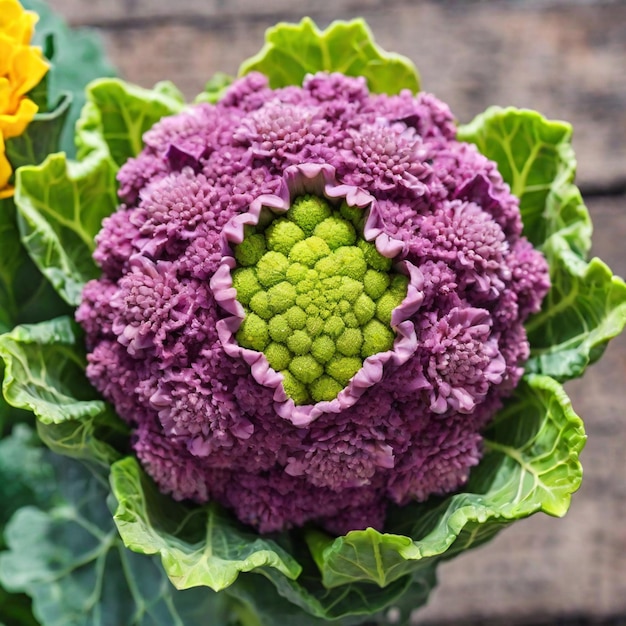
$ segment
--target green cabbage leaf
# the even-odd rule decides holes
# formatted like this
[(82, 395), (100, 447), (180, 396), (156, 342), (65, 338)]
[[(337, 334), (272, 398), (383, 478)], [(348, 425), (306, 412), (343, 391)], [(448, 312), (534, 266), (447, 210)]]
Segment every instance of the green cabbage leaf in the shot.
[(274, 89), (290, 85), (301, 85), (305, 76), (319, 71), (338, 72), (348, 76), (362, 76), (366, 78), (371, 92), (395, 94), (406, 88), (416, 93), (419, 89), (419, 76), (412, 62), (401, 55), (386, 52), (373, 42), (372, 34), (364, 20), (358, 19), (349, 22), (337, 21), (321, 32), (310, 18), (305, 18), (298, 24), (281, 23), (266, 32), (266, 44), (258, 54), (242, 63), (239, 69), (239, 76), (255, 71), (268, 75), (270, 87)]

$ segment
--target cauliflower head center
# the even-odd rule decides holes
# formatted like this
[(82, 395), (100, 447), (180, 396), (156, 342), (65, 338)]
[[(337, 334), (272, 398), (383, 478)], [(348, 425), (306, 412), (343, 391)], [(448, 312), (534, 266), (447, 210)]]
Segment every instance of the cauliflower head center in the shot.
[(391, 313), (407, 296), (408, 277), (392, 269), (392, 260), (380, 254), (373, 243), (363, 237), (363, 211), (344, 202), (336, 208), (324, 198), (308, 194), (295, 198), (287, 212), (280, 215), (264, 213), (256, 226), (247, 226), (245, 238), (232, 250), (238, 265), (232, 272), (232, 282), (246, 314), (235, 336), (240, 346), (263, 353), (271, 367), (283, 376), (283, 389), (295, 404), (308, 404), (333, 400), (361, 368), (366, 357), (392, 349), (396, 335), (391, 325)]

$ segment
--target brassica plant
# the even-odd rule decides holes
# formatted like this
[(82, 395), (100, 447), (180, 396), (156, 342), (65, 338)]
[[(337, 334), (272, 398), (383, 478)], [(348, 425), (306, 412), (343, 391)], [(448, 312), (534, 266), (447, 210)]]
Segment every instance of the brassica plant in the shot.
[[(586, 435), (560, 383), (581, 375), (625, 324), (626, 287), (599, 259), (587, 260), (592, 225), (576, 186), (570, 126), (525, 110), (491, 108), (467, 125), (457, 125), (447, 105), (420, 89), (417, 72), (408, 60), (379, 50), (362, 20), (335, 23), (322, 32), (308, 19), (269, 30), (265, 49), (242, 65), (238, 78), (216, 77), (192, 105), (168, 82), (148, 91), (111, 78), (91, 83), (76, 131), (77, 161), (59, 153), (17, 171), (15, 201), (23, 246), (73, 314), (17, 327), (0, 338), (6, 402), (36, 414), (38, 436), (60, 457), (39, 451), (51, 477), (64, 487), (59, 499), (18, 511), (7, 527), (8, 550), (0, 558), (0, 583), (34, 598), (35, 615), (45, 624), (311, 624), (408, 623), (410, 612), (427, 600), (439, 562), (485, 542), (511, 523), (539, 511), (563, 516), (582, 476), (578, 457)], [(60, 559), (49, 550), (59, 535), (66, 546)], [(168, 590), (165, 575), (179, 591)]]

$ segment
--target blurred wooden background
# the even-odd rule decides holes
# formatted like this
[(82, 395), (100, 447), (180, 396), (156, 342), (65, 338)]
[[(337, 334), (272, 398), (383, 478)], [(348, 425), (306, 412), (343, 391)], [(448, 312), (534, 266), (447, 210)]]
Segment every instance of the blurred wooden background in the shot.
[[(162, 79), (173, 80), (190, 99), (217, 70), (235, 74), (241, 61), (261, 49), (265, 29), (280, 20), (297, 21), (309, 14), (321, 27), (333, 20), (365, 16), (381, 46), (412, 58), (420, 70), (423, 87), (448, 102), (460, 121), (465, 122), (491, 104), (536, 108), (550, 118), (569, 120), (574, 126), (580, 183), (595, 223), (594, 250), (621, 276), (626, 275), (626, 216), (626, 0), (337, 0), (315, 3), (296, 0), (48, 0), (72, 25), (93, 27), (101, 33), (110, 56), (124, 78), (147, 87)], [(565, 520), (537, 516), (502, 533), (490, 544), (440, 567), (440, 585), (427, 608), (416, 614), (416, 623), (462, 625), (477, 624), (626, 624), (626, 392), (626, 337), (612, 342), (603, 360), (582, 380), (567, 385), (577, 410), (586, 421), (589, 440), (582, 457), (586, 476)]]

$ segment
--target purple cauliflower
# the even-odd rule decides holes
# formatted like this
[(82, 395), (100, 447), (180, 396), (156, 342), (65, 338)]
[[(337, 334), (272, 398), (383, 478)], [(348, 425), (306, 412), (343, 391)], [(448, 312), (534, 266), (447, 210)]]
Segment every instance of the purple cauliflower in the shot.
[(305, 80), (303, 86), (271, 90), (264, 75), (251, 74), (235, 82), (217, 105), (199, 104), (160, 122), (144, 135), (145, 149), (119, 170), (120, 209), (103, 223), (95, 255), (103, 276), (86, 284), (77, 316), (86, 333), (89, 379), (133, 429), (133, 447), (142, 464), (161, 490), (179, 500), (218, 501), (263, 533), (313, 522), (334, 533), (383, 525), (387, 503), (403, 504), (459, 489), (481, 457), (481, 431), (515, 387), (529, 350), (522, 322), (539, 307), (549, 287), (546, 260), (522, 237), (519, 205), (495, 167), (471, 145), (457, 141), (450, 109), (430, 94), (404, 92), (395, 96), (369, 94), (365, 79), (320, 73)]

